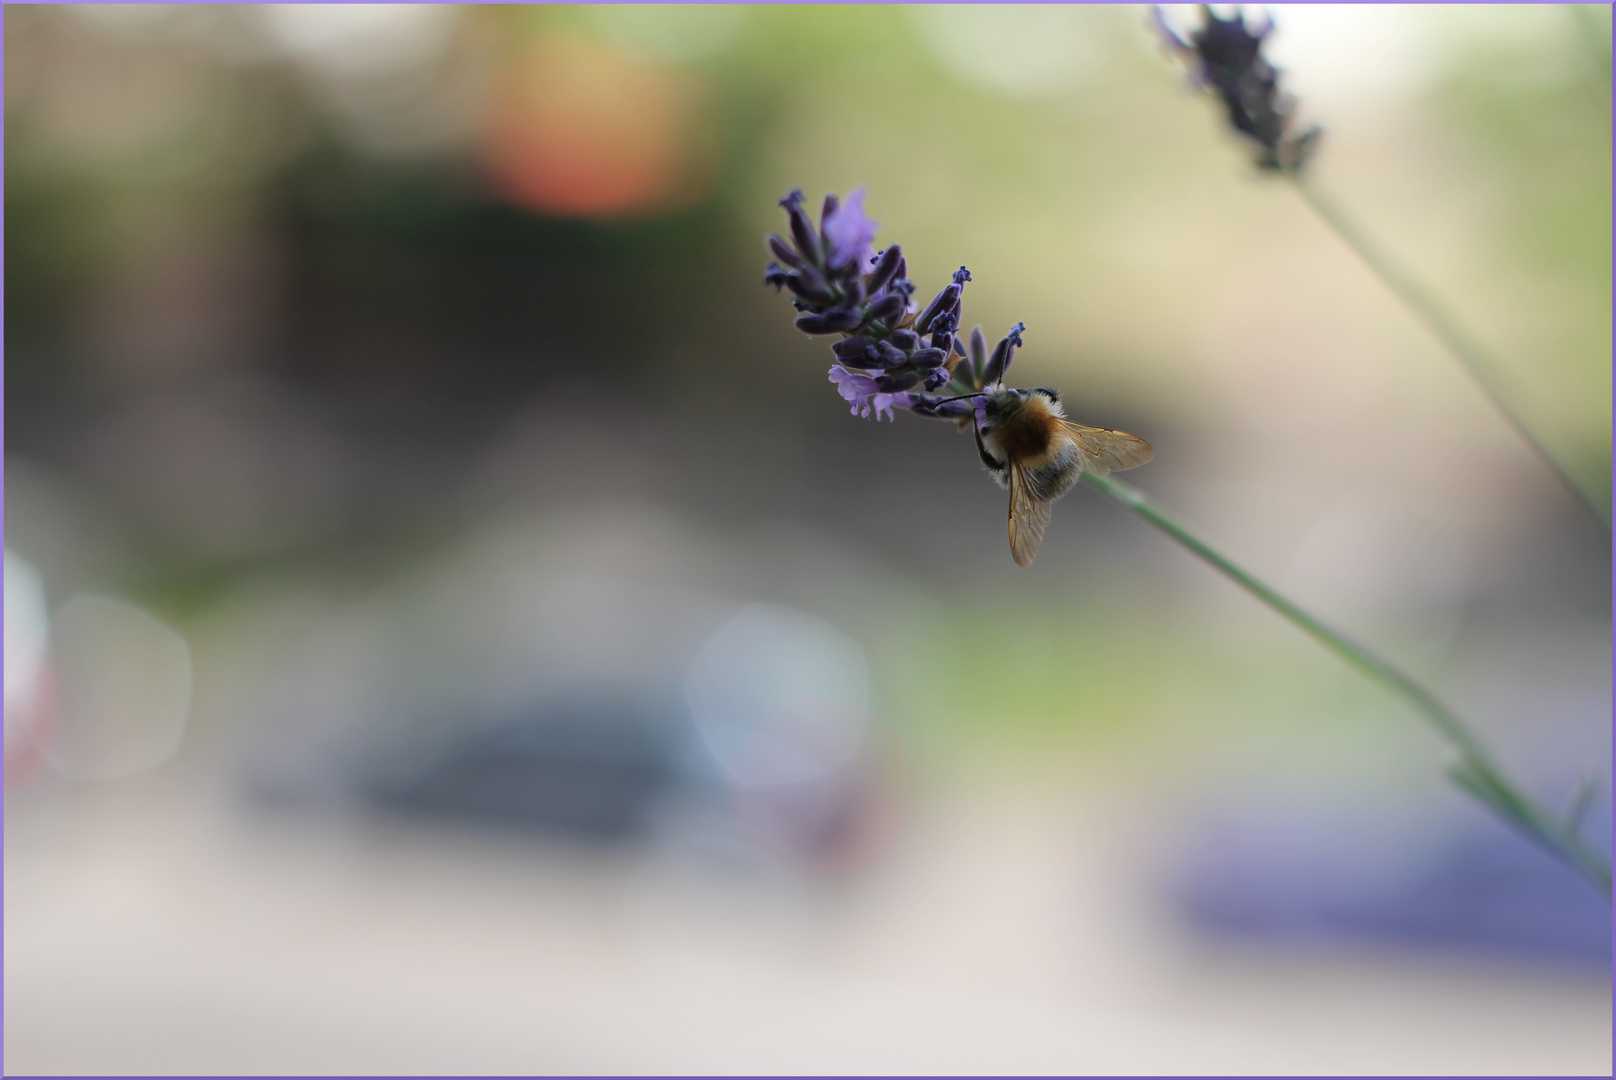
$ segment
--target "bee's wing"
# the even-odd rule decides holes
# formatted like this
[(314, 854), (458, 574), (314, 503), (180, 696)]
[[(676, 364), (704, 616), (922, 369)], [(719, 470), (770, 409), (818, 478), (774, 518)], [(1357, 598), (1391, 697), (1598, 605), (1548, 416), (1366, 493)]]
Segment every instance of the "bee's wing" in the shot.
[(1153, 456), (1153, 448), (1143, 440), (1126, 432), (1083, 425), (1067, 420), (1061, 420), (1063, 428), (1085, 458), (1082, 465), (1083, 471), (1099, 474), (1129, 469), (1149, 463)]
[(1010, 547), (1014, 561), (1021, 567), (1029, 566), (1040, 548), (1045, 529), (1051, 518), (1052, 500), (1039, 498), (1023, 467), (1012, 462), (1009, 472), (1009, 484), (1010, 494), (1008, 527)]

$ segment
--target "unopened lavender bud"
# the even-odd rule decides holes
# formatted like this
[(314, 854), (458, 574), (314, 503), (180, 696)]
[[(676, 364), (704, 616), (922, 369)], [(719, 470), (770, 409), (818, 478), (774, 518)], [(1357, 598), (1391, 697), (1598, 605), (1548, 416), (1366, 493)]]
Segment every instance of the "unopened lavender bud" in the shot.
[(890, 368), (899, 366), (909, 362), (909, 356), (907, 352), (886, 341), (879, 341), (877, 345), (877, 352), (881, 366)]
[(969, 356), (977, 371), (985, 371), (988, 355), (984, 336), (980, 325), (974, 327), (970, 335)]
[(887, 369), (899, 366), (909, 361), (907, 355), (887, 342), (861, 335), (843, 339), (832, 345), (832, 350), (844, 365), (865, 369)]
[(844, 281), (843, 287), (846, 307), (859, 308), (863, 306), (867, 297), (866, 287), (862, 278), (855, 274), (848, 280)]
[(833, 193), (827, 193), (822, 206), (821, 220), (820, 227), (823, 233), (825, 221), (835, 212), (839, 205), (839, 198)]
[(881, 292), (896, 275), (899, 265), (904, 259), (899, 245), (894, 244), (881, 253), (868, 277), (868, 288), (871, 294)]
[(965, 348), (957, 336), (951, 336), (951, 351), (956, 355), (963, 358), (967, 355)]
[(805, 267), (802, 271), (792, 274), (787, 274), (783, 279), (783, 283), (811, 306), (820, 307), (833, 303), (835, 298), (826, 286), (823, 279), (810, 267)]
[(933, 320), (944, 311), (950, 310), (959, 299), (961, 286), (956, 283), (947, 286), (936, 295), (915, 321), (914, 328), (921, 334), (927, 333)]
[(875, 380), (880, 390), (884, 392), (895, 392), (907, 390), (921, 383), (922, 377), (921, 373), (914, 371), (905, 371), (893, 374), (877, 376)]
[(975, 409), (972, 400), (953, 400), (941, 399), (929, 394), (911, 394), (909, 408), (918, 415), (931, 418), (962, 419), (971, 415)]
[(776, 263), (772, 262), (766, 267), (764, 278), (764, 284), (774, 286), (777, 291), (791, 279), (792, 275)]
[(964, 385), (974, 388), (980, 385), (976, 380), (976, 370), (971, 359), (967, 356), (962, 356), (954, 367), (953, 376)]
[(954, 274), (952, 278), (954, 283), (962, 285), (972, 279), (968, 269), (962, 265)]
[(920, 337), (911, 330), (901, 329), (892, 333), (888, 339), (895, 347), (906, 352), (912, 352), (920, 348)]
[(927, 368), (942, 365), (946, 360), (948, 354), (944, 350), (934, 347), (922, 349), (913, 353), (909, 358), (910, 362), (919, 368)]
[(889, 292), (869, 307), (865, 312), (864, 319), (866, 323), (879, 321), (890, 326), (900, 321), (907, 305), (905, 298), (901, 295)]
[(862, 311), (847, 307), (836, 307), (824, 313), (826, 318), (836, 331), (848, 331), (857, 327), (862, 320)]
[(1026, 328), (1019, 321), (995, 347), (984, 372), (984, 385), (990, 385), (1001, 381), (1012, 361), (1014, 349), (1022, 344), (1020, 332)]
[(825, 317), (814, 313), (809, 313), (798, 316), (794, 323), (795, 327), (801, 332), (809, 334), (823, 334), (835, 332)]
[(792, 237), (798, 251), (805, 260), (812, 264), (819, 264), (822, 260), (821, 250), (819, 240), (812, 224), (802, 208), (803, 195), (800, 189), (792, 189), (780, 202), (781, 207), (785, 209), (788, 215)]
[(833, 352), (843, 364), (859, 367), (869, 367), (876, 366), (874, 361), (878, 355), (876, 339), (866, 336), (855, 336), (836, 341), (831, 347)]
[(767, 242), (771, 251), (782, 264), (799, 269), (806, 265), (802, 258), (793, 247), (777, 234), (770, 234)]
[(858, 323), (858, 313), (844, 308), (834, 308), (822, 314), (806, 314), (798, 317), (795, 322), (795, 327), (806, 334), (822, 334), (838, 332), (852, 329)]

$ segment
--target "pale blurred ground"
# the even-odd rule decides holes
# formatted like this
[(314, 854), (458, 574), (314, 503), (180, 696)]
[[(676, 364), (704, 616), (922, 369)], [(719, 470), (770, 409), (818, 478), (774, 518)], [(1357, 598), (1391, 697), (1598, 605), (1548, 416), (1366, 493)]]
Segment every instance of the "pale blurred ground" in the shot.
[(251, 820), (207, 790), (133, 792), (60, 810), (57, 857), (12, 859), (7, 879), (7, 1059), (9, 1072), (146, 1073), (933, 1073), (1598, 1075), (1609, 1071), (1609, 986), (1602, 976), (1524, 971), (1464, 957), (1414, 958), (1383, 950), (1302, 956), (1276, 949), (1231, 948), (1189, 937), (1141, 884), (1144, 856), (1165, 825), (1157, 808), (1093, 775), (1072, 774), (1080, 793), (982, 786), (916, 805), (903, 850), (857, 881), (813, 885), (788, 878), (718, 882), (665, 864), (568, 847), (379, 828), (315, 829)]
[[(1060, 387), (1078, 419), (1140, 432), (1158, 452), (1132, 479), (1249, 567), (1404, 662), (1476, 723), (1535, 792), (1558, 806), (1583, 774), (1610, 786), (1610, 538), (1555, 486), (1431, 337), (1287, 189), (1262, 179), (1149, 36), (1142, 7), (292, 8), (10, 7), (6, 13), (6, 550), (38, 570), (37, 596), (7, 581), (5, 1064), (7, 1073), (588, 1072), (1610, 1073), (1611, 989), (1592, 892), (1505, 833), (1440, 779), (1446, 751), (1398, 705), (1181, 551), (1084, 489), (1063, 501), (1033, 570), (1009, 562), (1001, 498), (953, 429), (907, 416), (880, 427), (848, 417), (824, 379), (825, 345), (792, 332), (787, 302), (758, 283), (779, 194), (867, 186), (882, 240), (902, 242), (921, 292), (968, 264), (967, 323), (1029, 325), (1017, 380)], [(1521, 409), (1583, 476), (1610, 486), (1610, 62), (1606, 8), (1276, 5), (1274, 55), (1325, 137), (1316, 176), (1505, 357)], [(858, 754), (797, 788), (725, 782), (690, 724), (663, 716), (648, 742), (556, 749), (646, 821), (624, 837), (534, 824), (500, 830), (378, 797), (379, 783), (502, 717), (540, 717), (562, 690), (666, 704), (714, 626), (754, 600), (804, 611), (863, 645), (871, 688)], [(50, 736), (13, 699), (13, 626), (30, 626), (56, 657), (61, 730)], [(1205, 919), (1205, 865), (1243, 867), (1258, 924), (1238, 934)], [(1335, 896), (1431, 919), (1423, 932), (1330, 920)], [(96, 668), (120, 632), (150, 660)], [(96, 703), (124, 692), (147, 704), (118, 717)], [(1610, 843), (1606, 795), (1591, 830)]]

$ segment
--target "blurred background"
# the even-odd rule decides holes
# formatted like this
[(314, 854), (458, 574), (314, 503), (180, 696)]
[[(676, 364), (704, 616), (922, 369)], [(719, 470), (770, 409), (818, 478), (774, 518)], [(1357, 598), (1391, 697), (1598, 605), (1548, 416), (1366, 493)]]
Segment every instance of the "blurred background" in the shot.
[[(853, 419), (826, 379), (829, 355), (760, 279), (781, 193), (869, 190), (866, 205), (926, 296), (967, 265), (966, 326), (1028, 324), (1016, 382), (1059, 387), (1074, 417), (1148, 438), (1157, 459), (1129, 476), (1238, 561), (1429, 681), (1551, 806), (1596, 783), (1588, 828), (1610, 850), (1610, 538), (1515, 438), (1442, 348), (1284, 184), (1261, 176), (1133, 6), (34, 6), (5, 9), (5, 1070), (19, 1073), (844, 1071), (1609, 1073), (1611, 909), (1586, 883), (1508, 832), (1441, 778), (1450, 755), (1414, 715), (1161, 536), (1085, 488), (1061, 501), (1037, 564), (1020, 571), (1005, 550), (1004, 498), (949, 423)], [(1306, 119), (1326, 126), (1315, 177), (1509, 362), (1510, 398), (1577, 474), (1609, 490), (1611, 412), (1610, 13), (1604, 6), (1277, 6), (1271, 50)]]

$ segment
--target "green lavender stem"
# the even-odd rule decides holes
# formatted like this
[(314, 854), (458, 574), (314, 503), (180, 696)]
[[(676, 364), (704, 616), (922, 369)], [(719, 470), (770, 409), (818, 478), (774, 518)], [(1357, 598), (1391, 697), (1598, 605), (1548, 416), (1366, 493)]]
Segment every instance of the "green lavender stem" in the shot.
[(1377, 276), (1413, 311), (1461, 363), (1501, 415), (1578, 500), (1609, 529), (1611, 525), (1611, 510), (1607, 501), (1593, 495), (1579, 485), (1508, 404), (1498, 385), (1500, 364), (1473, 340), (1420, 283), (1372, 242), (1361, 228), (1334, 202), (1296, 172), (1285, 173), (1308, 204), (1333, 229)]
[(1581, 811), (1574, 806), (1564, 819), (1544, 809), (1510, 782), (1482, 743), (1457, 715), (1416, 681), (1365, 646), (1331, 628), (1222, 555), (1134, 487), (1110, 477), (1084, 473), (1081, 479), (1174, 539), (1318, 641), (1358, 671), (1405, 700), (1458, 752), (1458, 760), (1447, 770), (1452, 779), (1511, 826), (1582, 873), (1609, 899), (1611, 895), (1611, 860), (1588, 846), (1576, 826)]

